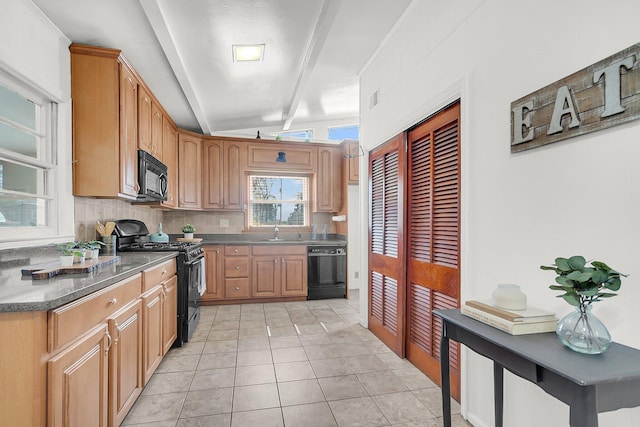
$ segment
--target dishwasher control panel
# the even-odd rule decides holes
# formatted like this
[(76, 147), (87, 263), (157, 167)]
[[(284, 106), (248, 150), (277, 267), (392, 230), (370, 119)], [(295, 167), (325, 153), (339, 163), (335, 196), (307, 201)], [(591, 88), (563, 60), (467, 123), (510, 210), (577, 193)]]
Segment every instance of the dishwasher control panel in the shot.
[(346, 255), (346, 249), (342, 247), (308, 247), (308, 254), (319, 255)]

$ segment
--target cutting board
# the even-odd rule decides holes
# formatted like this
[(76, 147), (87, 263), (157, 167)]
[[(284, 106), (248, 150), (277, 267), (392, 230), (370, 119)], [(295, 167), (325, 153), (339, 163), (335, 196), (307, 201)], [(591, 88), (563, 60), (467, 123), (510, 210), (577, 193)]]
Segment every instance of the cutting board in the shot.
[(57, 275), (68, 274), (77, 274), (88, 273), (105, 266), (120, 262), (121, 258), (120, 256), (105, 256), (95, 259), (85, 260), (84, 263), (73, 264), (72, 266), (62, 266), (59, 260), (46, 263), (31, 265), (26, 267), (21, 270), (22, 276), (30, 276), (34, 280), (51, 278)]
[(200, 242), (204, 239), (200, 238), (189, 238), (191, 239), (185, 238), (176, 238), (176, 241), (181, 242)]

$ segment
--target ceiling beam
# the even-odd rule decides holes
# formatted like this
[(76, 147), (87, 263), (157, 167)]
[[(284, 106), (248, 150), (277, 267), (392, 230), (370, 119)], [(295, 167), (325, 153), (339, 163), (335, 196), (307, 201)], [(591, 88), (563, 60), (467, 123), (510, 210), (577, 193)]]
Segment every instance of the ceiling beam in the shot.
[(209, 124), (195, 92), (181, 56), (177, 49), (166, 23), (163, 13), (158, 4), (158, 0), (139, 0), (145, 14), (161, 46), (183, 92), (201, 128), (203, 134), (213, 135), (213, 130)]
[(288, 130), (294, 120), (295, 114), (311, 75), (315, 67), (323, 46), (330, 32), (341, 4), (339, 0), (324, 0), (319, 14), (303, 60), (300, 65), (298, 76), (294, 90), (289, 103), (283, 127), (283, 130)]

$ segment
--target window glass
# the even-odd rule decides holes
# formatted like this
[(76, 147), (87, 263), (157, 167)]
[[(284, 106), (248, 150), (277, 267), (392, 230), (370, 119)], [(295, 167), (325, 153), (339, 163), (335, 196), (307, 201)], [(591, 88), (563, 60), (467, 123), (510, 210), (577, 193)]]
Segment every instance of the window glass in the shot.
[(359, 125), (349, 125), (345, 126), (329, 127), (328, 130), (328, 139), (332, 141), (341, 141), (347, 139), (359, 140)]
[(283, 132), (279, 133), (280, 137), (286, 138), (290, 138), (309, 139), (313, 138), (313, 130), (299, 130), (295, 131), (291, 131)]
[(309, 178), (305, 176), (281, 176), (251, 175), (249, 179), (249, 210), (248, 215), (250, 227), (271, 227), (276, 226), (304, 227), (309, 225), (309, 195), (308, 186)]
[(49, 125), (55, 105), (47, 102), (36, 103), (21, 95), (9, 86), (0, 84), (0, 227), (50, 227), (50, 210), (54, 202), (52, 196), (55, 185), (51, 180), (54, 167), (51, 154), (54, 150), (55, 139), (52, 130), (53, 126)]

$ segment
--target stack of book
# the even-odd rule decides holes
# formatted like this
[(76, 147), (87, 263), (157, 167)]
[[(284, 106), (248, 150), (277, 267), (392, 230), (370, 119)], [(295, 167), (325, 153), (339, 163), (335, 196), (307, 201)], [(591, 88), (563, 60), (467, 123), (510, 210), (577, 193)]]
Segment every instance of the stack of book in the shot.
[(556, 330), (558, 320), (554, 313), (532, 307), (528, 307), (524, 310), (507, 310), (494, 306), (490, 302), (472, 301), (467, 301), (461, 309), (462, 314), (513, 335), (519, 335), (539, 333), (552, 332)]

